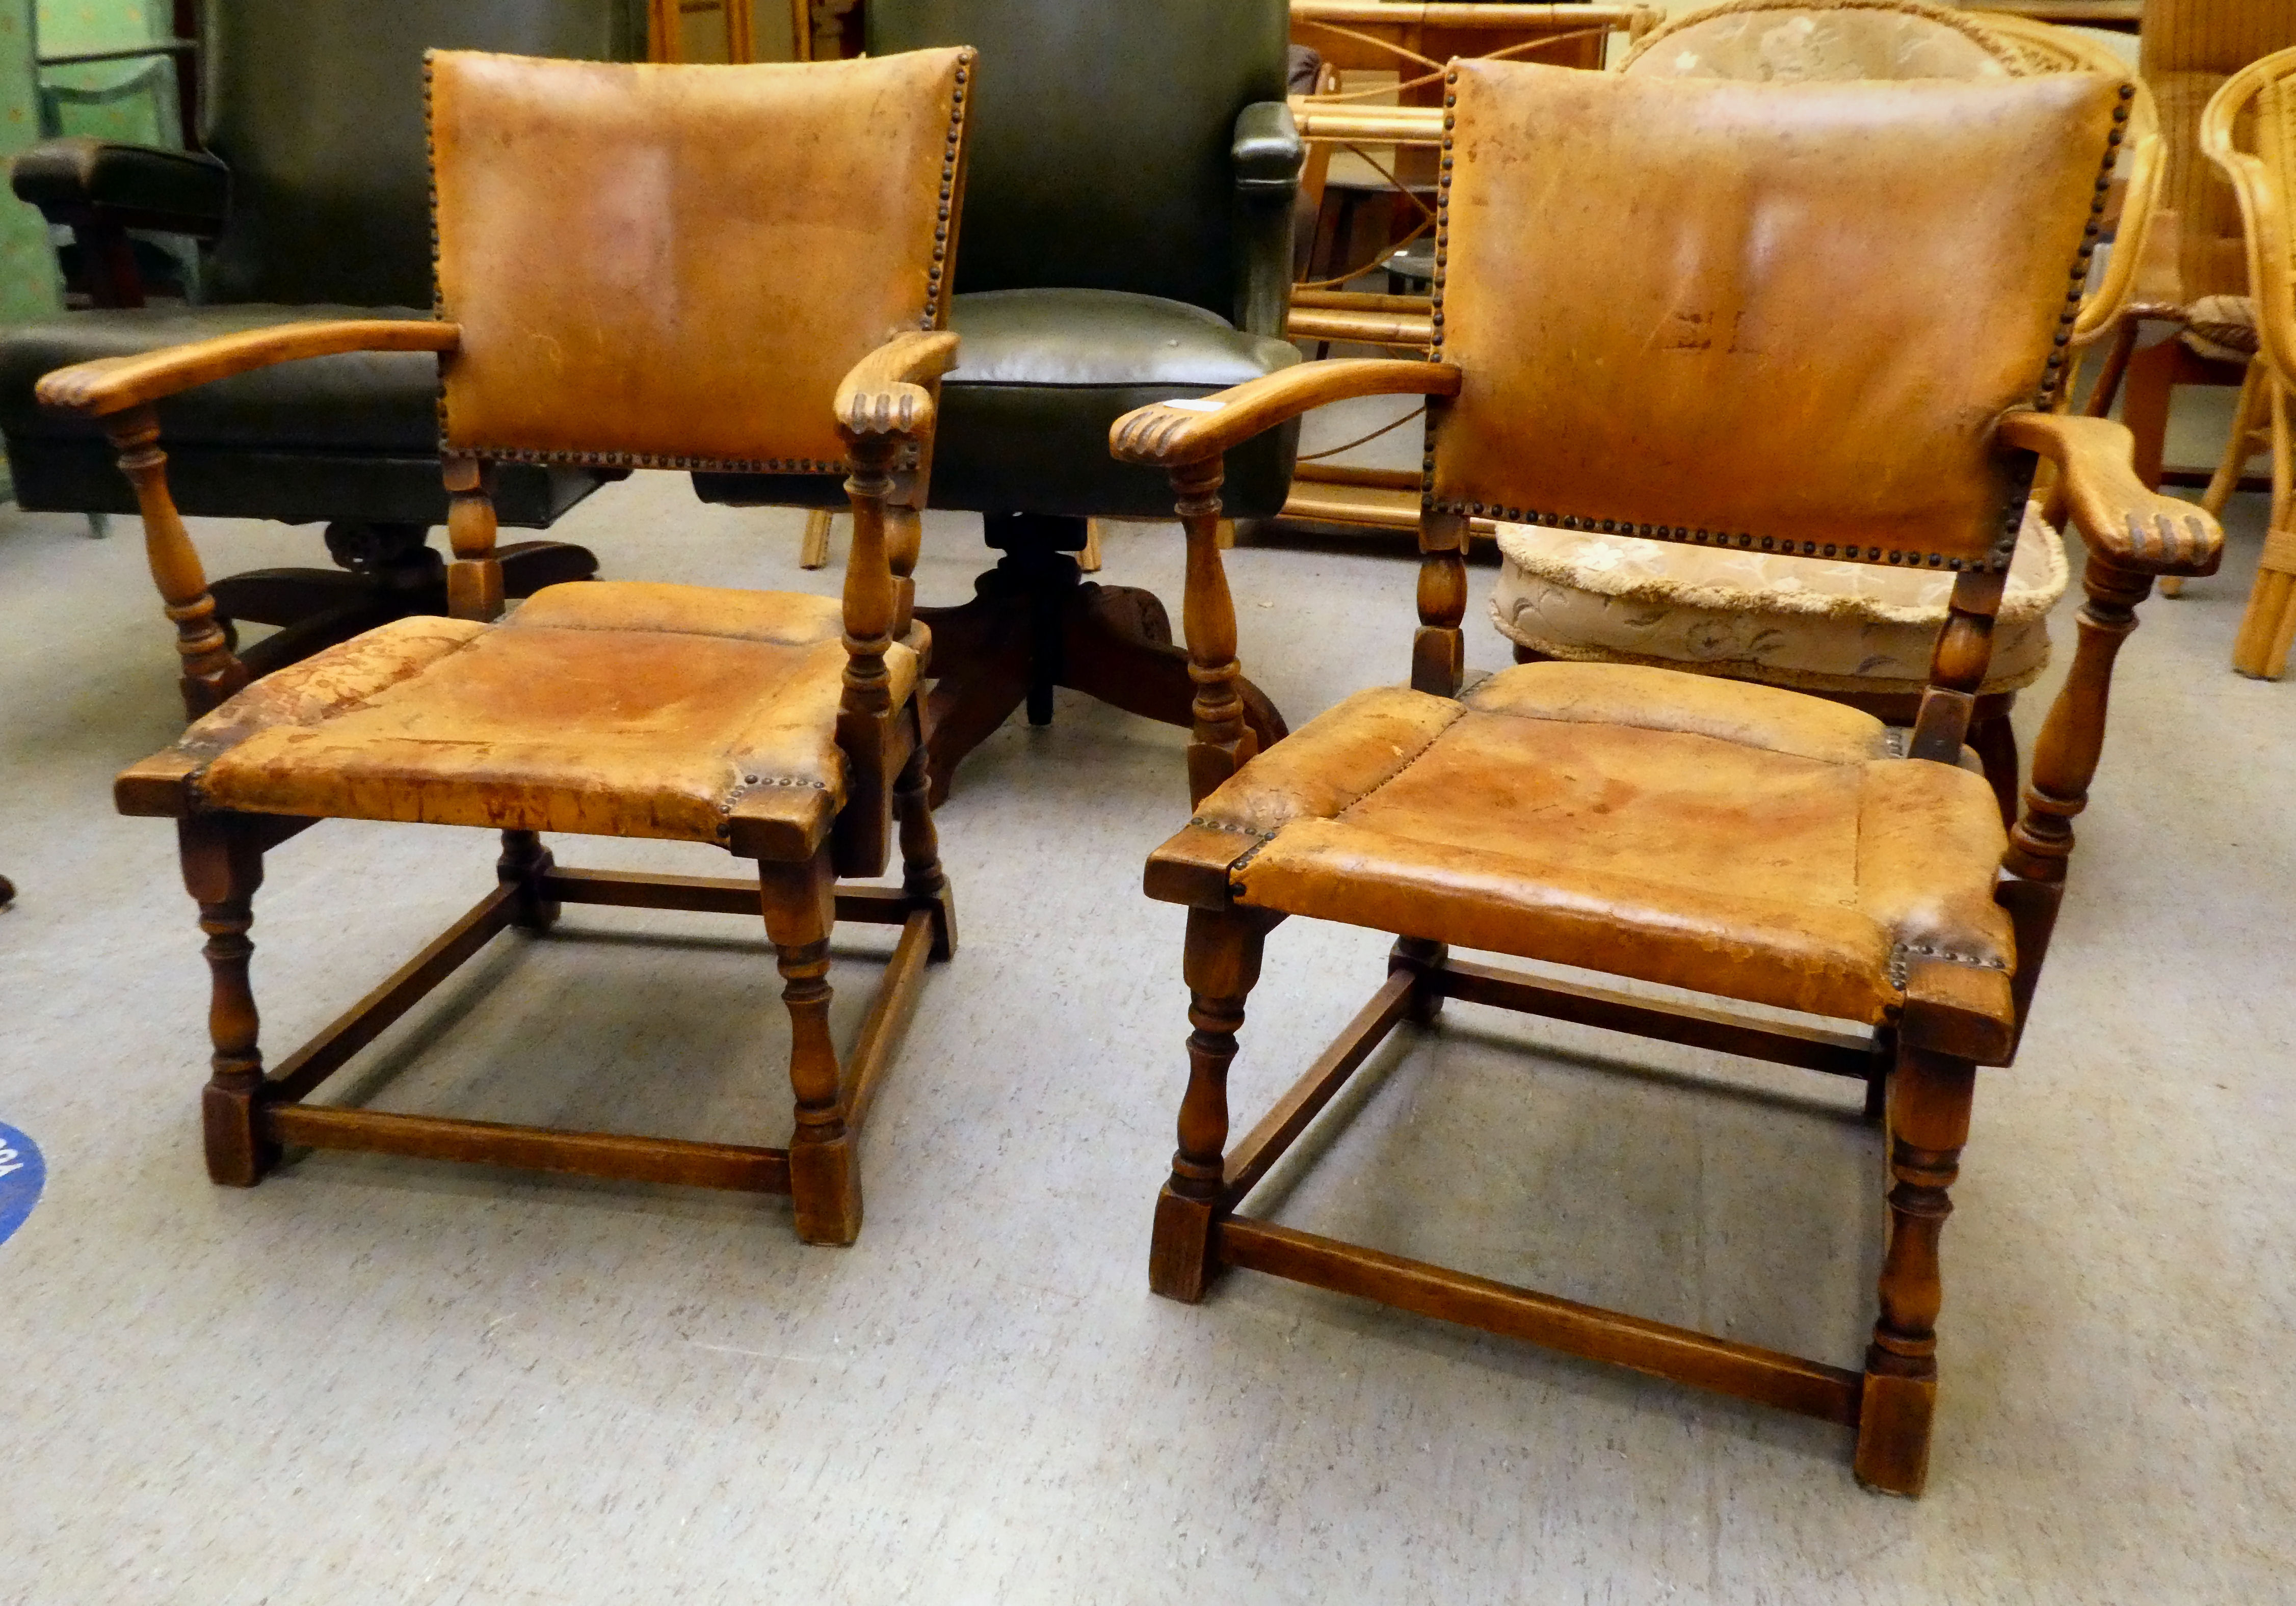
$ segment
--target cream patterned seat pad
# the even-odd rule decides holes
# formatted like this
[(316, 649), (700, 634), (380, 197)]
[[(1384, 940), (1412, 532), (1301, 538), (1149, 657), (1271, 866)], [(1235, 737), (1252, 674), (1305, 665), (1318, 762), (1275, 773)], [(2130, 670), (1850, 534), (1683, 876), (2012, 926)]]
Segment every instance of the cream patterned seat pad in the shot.
[[(1947, 613), (1953, 580), (1951, 573), (1761, 554), (1503, 522), (1496, 534), (1504, 561), (1491, 604), (1495, 624), (1510, 640), (1555, 659), (1668, 666), (1816, 692), (1910, 692), (1924, 686), (1936, 637)], [(2049, 662), (2046, 614), (2066, 589), (2070, 574), (2059, 536), (2029, 507), (1997, 622), (1992, 665), (1983, 692), (2012, 691), (2032, 683)]]

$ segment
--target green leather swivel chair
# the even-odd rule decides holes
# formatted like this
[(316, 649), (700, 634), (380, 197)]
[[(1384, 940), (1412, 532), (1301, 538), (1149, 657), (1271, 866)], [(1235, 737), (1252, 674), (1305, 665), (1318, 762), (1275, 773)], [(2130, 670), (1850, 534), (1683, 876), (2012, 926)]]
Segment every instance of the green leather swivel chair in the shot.
[[(962, 42), (980, 53), (951, 325), (964, 337), (957, 365), (943, 381), (930, 505), (983, 512), (988, 542), (1005, 554), (964, 607), (917, 610), (934, 635), (931, 758), (936, 799), (946, 792), (953, 766), (1025, 701), (1034, 724), (1050, 720), (1052, 686), (1062, 684), (1130, 711), (1186, 726), (1193, 689), (1158, 599), (1143, 591), (1080, 584), (1076, 561), (1090, 516), (1169, 520), (1170, 495), (1160, 476), (1110, 459), (1108, 428), (1128, 410), (1153, 399), (1201, 396), (1300, 360), (1281, 336), (1292, 262), (1292, 215), (1304, 153), (1286, 105), (1287, 0), (867, 0), (867, 45), (873, 54)], [(1237, 517), (1274, 517), (1288, 492), (1297, 434), (1275, 431), (1228, 460), (1224, 505)], [(782, 477), (696, 475), (706, 501), (835, 506), (842, 492)], [(1264, 744), (1283, 734), (1282, 720), (1255, 689), (1245, 699)]]
[[(429, 318), (432, 298), (422, 59), (426, 47), (479, 48), (566, 58), (644, 59), (644, 0), (208, 0), (201, 26), (203, 152), (70, 138), (34, 146), (14, 163), (15, 193), (76, 232), (104, 306), (0, 329), (0, 423), (20, 505), (37, 512), (133, 512), (133, 496), (100, 431), (37, 406), (32, 384), (54, 367), (270, 324), (336, 316)], [(272, 569), (220, 579), (211, 587), (225, 619), (286, 627), (242, 655), (258, 674), (407, 612), (444, 611), (441, 560), (425, 538), (447, 511), (438, 467), (435, 359), (411, 353), (349, 355), (278, 366), (198, 389), (159, 406), (172, 488), (184, 513), (324, 523), (338, 570)], [(127, 228), (180, 232), (202, 241), (201, 305), (143, 306), (127, 252)], [(603, 480), (597, 471), (503, 464), (495, 496), (502, 523), (544, 529)], [(505, 589), (512, 596), (594, 571), (595, 560), (580, 547), (538, 541), (503, 548)]]

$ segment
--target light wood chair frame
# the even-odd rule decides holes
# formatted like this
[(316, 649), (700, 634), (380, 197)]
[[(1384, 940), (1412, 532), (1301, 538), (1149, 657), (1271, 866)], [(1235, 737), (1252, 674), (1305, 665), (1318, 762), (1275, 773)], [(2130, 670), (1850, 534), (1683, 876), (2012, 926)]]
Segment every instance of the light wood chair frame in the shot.
[(2296, 212), (2290, 204), (2296, 164), (2241, 148), (2236, 137), (2242, 115), (2269, 88), (2286, 93), (2296, 74), (2296, 48), (2264, 57), (2238, 71), (2218, 90), (2202, 116), (2201, 150), (2229, 179), (2243, 212), (2251, 291), (2256, 301), (2259, 351), (2249, 365), (2225, 457), (2202, 499), (2203, 508), (2219, 513), (2259, 444), (2272, 454), (2271, 510), (2259, 569), (2233, 646), (2232, 667), (2243, 676), (2276, 680), (2284, 675), (2296, 631), (2296, 495), (2292, 495), (2290, 399), (2296, 382)]
[[(884, 656), (895, 641), (912, 641), (913, 581), (941, 373), (955, 361), (955, 333), (914, 331), (897, 335), (852, 370), (834, 397), (855, 529), (843, 588), (845, 665), (837, 730), (849, 795), (831, 823), (807, 827), (741, 800), (732, 807), (725, 847), (757, 864), (751, 878), (709, 878), (560, 868), (534, 831), (504, 830), (496, 885), (440, 937), (267, 1073), (250, 977), (251, 907), (267, 851), (319, 822), (315, 818), (202, 808), (191, 791), (191, 767), (171, 753), (127, 770), (114, 786), (121, 813), (176, 819), (184, 883), (198, 905), (211, 979), (211, 1074), (201, 1106), (209, 1173), (220, 1184), (254, 1186), (291, 1145), (360, 1151), (792, 1196), (797, 1234), (809, 1243), (850, 1243), (863, 1217), (856, 1143), (881, 1077), (917, 999), (926, 963), (953, 955), (957, 926), (928, 801), (917, 697), (895, 709)], [(503, 930), (548, 931), (567, 903), (764, 916), (792, 1027), (793, 1135), (780, 1148), (583, 1132), (315, 1104), (309, 1095)], [(455, 351), (461, 332), (452, 323), (351, 320), (294, 324), (59, 370), (39, 382), (43, 403), (101, 420), (139, 499), (152, 575), (175, 628), (185, 680), (213, 707), (248, 684), (249, 674), (218, 627), (201, 561), (169, 494), (154, 403), (194, 386), (287, 361), (354, 351)], [(491, 622), (504, 610), (488, 461), (449, 454), (442, 463), (454, 556), (447, 579), (452, 617)], [(830, 943), (837, 921), (898, 926), (901, 933), (851, 1051), (840, 1060), (828, 1029)], [(898, 823), (900, 886), (849, 885), (839, 879), (882, 874)]]
[[(1934, 1412), (1940, 1234), (1968, 1127), (1976, 1067), (2012, 1061), (2055, 923), (2074, 834), (2102, 750), (2112, 666), (2156, 576), (2213, 571), (2222, 533), (2192, 504), (2157, 496), (2133, 476), (2128, 432), (2112, 422), (2017, 408), (1998, 420), (1996, 444), (2026, 480), (2038, 456), (2055, 465), (2070, 519), (2089, 549), (2076, 656), (2043, 729), (1996, 894), (2013, 924), (2018, 961), (2012, 976), (1915, 955), (1906, 968), (1903, 1010), (1878, 1028), (1850, 1032), (1781, 1025), (1726, 1008), (1674, 1004), (1459, 960), (1425, 936), (1398, 933), (1384, 982), (1303, 1076), (1233, 1145), (1226, 1080), (1267, 933), (1286, 916), (1236, 903), (1230, 876), (1235, 841), (1208, 844), (1200, 864), (1162, 849), (1148, 868), (1149, 896), (1188, 905), (1184, 973), (1191, 996), (1188, 1077), (1170, 1175), (1157, 1201), (1149, 1276), (1155, 1292), (1193, 1303), (1224, 1267), (1246, 1267), (1842, 1424), (1857, 1431), (1856, 1475), (1870, 1487), (1910, 1496), (1923, 1487)], [(1419, 1262), (1242, 1213), (1252, 1191), (1400, 1020), (1431, 1021), (1454, 998), (1863, 1080), (1867, 1114), (1885, 1121), (1890, 1182), (1878, 1316), (1862, 1371), (1854, 1371)], [(1186, 540), (1185, 636), (1198, 692), (1187, 760), (1191, 800), (1197, 804), (1253, 758), (1257, 743), (1240, 715), (1235, 613), (1215, 533), (1224, 453), (1280, 422), (1339, 400), (1381, 394), (1428, 397), (1428, 471), (1464, 371), (1449, 362), (1368, 359), (1307, 364), (1198, 402), (1136, 410), (1111, 432), (1117, 456), (1168, 471)], [(1956, 763), (1990, 653), (1992, 621), (2006, 571), (1973, 566), (1958, 574), (1909, 747), (1912, 759)], [(1437, 697), (1459, 694), (1464, 665), (1465, 517), (1432, 509), (1431, 483), (1418, 528), (1421, 558), (1410, 685)], [(2014, 1027), (2003, 1031), (1997, 999), (1980, 1007), (1972, 987), (2006, 986)]]

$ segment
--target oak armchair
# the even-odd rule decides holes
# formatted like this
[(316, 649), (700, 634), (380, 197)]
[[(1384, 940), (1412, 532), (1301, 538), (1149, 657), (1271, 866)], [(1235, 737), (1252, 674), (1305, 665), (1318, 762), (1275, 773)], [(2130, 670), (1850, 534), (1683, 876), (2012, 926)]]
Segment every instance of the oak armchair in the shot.
[[(122, 812), (174, 818), (213, 974), (213, 1073), (202, 1098), (207, 1162), (217, 1183), (252, 1186), (295, 1143), (792, 1194), (800, 1238), (848, 1243), (862, 1219), (854, 1139), (929, 957), (947, 957), (956, 933), (925, 793), (916, 692), (925, 642), (909, 627), (910, 582), (940, 379), (957, 347), (944, 324), (972, 57), (954, 49), (808, 66), (636, 67), (444, 52), (429, 59), (439, 314), (436, 319), (312, 322), (69, 367), (39, 382), (45, 404), (102, 421), (134, 486), (186, 676), (220, 705), (115, 785)], [(763, 915), (786, 986), (796, 1131), (785, 1147), (632, 1138), (310, 1104), (306, 1096), (500, 930), (547, 931), (566, 902)], [(153, 403), (202, 382), (349, 350), (438, 353), (441, 461), (455, 560), (446, 577), (450, 616), (400, 619), (249, 684), (170, 498)], [(856, 531), (842, 598), (641, 583), (575, 582), (545, 588), (505, 618), (492, 489), (501, 463), (849, 475)], [(267, 849), (331, 816), (499, 828), (498, 885), (424, 952), (266, 1077), (248, 975), (251, 905)], [(753, 880), (709, 880), (559, 869), (541, 832), (706, 841), (758, 864)], [(829, 935), (837, 918), (901, 927), (882, 994), (842, 1065), (827, 1033)], [(838, 885), (885, 869), (897, 820), (905, 878), (897, 888)], [(652, 164), (646, 184), (612, 182), (640, 158)]]
[[(2138, 484), (2119, 425), (2048, 414), (2129, 101), (2129, 86), (2094, 75), (1890, 84), (1662, 81), (1467, 61), (1448, 70), (1432, 360), (1316, 363), (1210, 397), (1141, 409), (1112, 432), (1118, 455), (1168, 470), (1187, 533), (1187, 642), (1200, 690), (1188, 760), (1194, 818), (1149, 857), (1147, 894), (1188, 906), (1189, 1070), (1172, 1169), (1155, 1211), (1151, 1286), (1195, 1301), (1223, 1266), (1253, 1267), (1854, 1427), (1857, 1476), (1898, 1494), (1923, 1487), (1937, 1376), (1938, 1244), (1978, 1066), (2010, 1062), (2049, 939), (2079, 815), (2100, 751), (2112, 662), (2154, 576), (2210, 570), (2221, 545), (2212, 520)], [(1242, 1214), (1253, 1188), (1399, 1020), (1431, 1020), (1447, 998), (1486, 1004), (1862, 1078), (1890, 1133), (1890, 1232), (1873, 1340), (1861, 1372), (1506, 1285)], [(1533, 662), (1464, 684), (1464, 525), (1484, 515), (1681, 544), (1950, 573), (1954, 594), (1905, 756), (1873, 716), (1780, 688), (1630, 664)], [(1234, 619), (1214, 534), (1222, 454), (1259, 430), (1341, 397), (1429, 396), (1411, 684), (1356, 694), (1262, 754), (1237, 717)], [(2040, 740), (2022, 821), (2008, 835), (1963, 744), (2037, 456), (2056, 463), (2090, 557), (2078, 657)], [(1397, 933), (1388, 980), (1302, 1080), (1233, 1147), (1225, 1084), (1267, 931), (1295, 914)], [(1454, 958), (1457, 944), (1843, 1021), (1825, 1029), (1585, 986)]]

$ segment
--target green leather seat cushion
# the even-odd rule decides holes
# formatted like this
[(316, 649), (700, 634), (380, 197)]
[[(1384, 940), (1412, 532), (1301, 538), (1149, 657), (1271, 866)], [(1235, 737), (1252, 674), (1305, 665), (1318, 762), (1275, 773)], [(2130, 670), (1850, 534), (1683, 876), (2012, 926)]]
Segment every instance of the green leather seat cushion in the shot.
[[(185, 513), (272, 519), (292, 523), (346, 519), (443, 524), (447, 504), (439, 475), (438, 358), (428, 353), (358, 353), (286, 363), (199, 387), (158, 404), (172, 495)], [(98, 424), (39, 406), (33, 387), (49, 371), (85, 360), (134, 354), (250, 329), (332, 318), (428, 319), (431, 314), (405, 307), (239, 305), (78, 311), (0, 329), (0, 419), (20, 505), (32, 511), (134, 511), (135, 498)], [(605, 477), (587, 469), (505, 463), (497, 476), (497, 514), (506, 525), (544, 529)]]
[[(1143, 518), (1170, 518), (1174, 496), (1163, 473), (1113, 461), (1107, 444), (1110, 426), (1128, 411), (1160, 400), (1201, 397), (1293, 365), (1300, 356), (1288, 341), (1242, 333), (1214, 313), (1175, 300), (1106, 290), (1022, 289), (957, 295), (951, 302), (951, 325), (962, 337), (957, 366), (945, 378), (931, 483), (931, 505), (950, 509)], [(1241, 517), (1271, 517), (1283, 505), (1296, 451), (1297, 425), (1269, 431), (1229, 457), (1222, 496), (1227, 512)], [(838, 481), (706, 473), (693, 477), (703, 500), (834, 506), (844, 499)]]
[[(430, 352), (347, 354), (282, 364), (195, 388), (159, 403), (163, 447), (235, 445), (282, 449), (342, 449), (438, 455), (438, 359)], [(55, 368), (98, 358), (136, 354), (247, 330), (333, 318), (428, 320), (431, 314), (409, 308), (242, 304), (72, 312), (0, 330), (0, 428), (12, 437), (57, 438), (101, 437), (97, 424), (40, 407), (32, 391), (38, 378)]]

